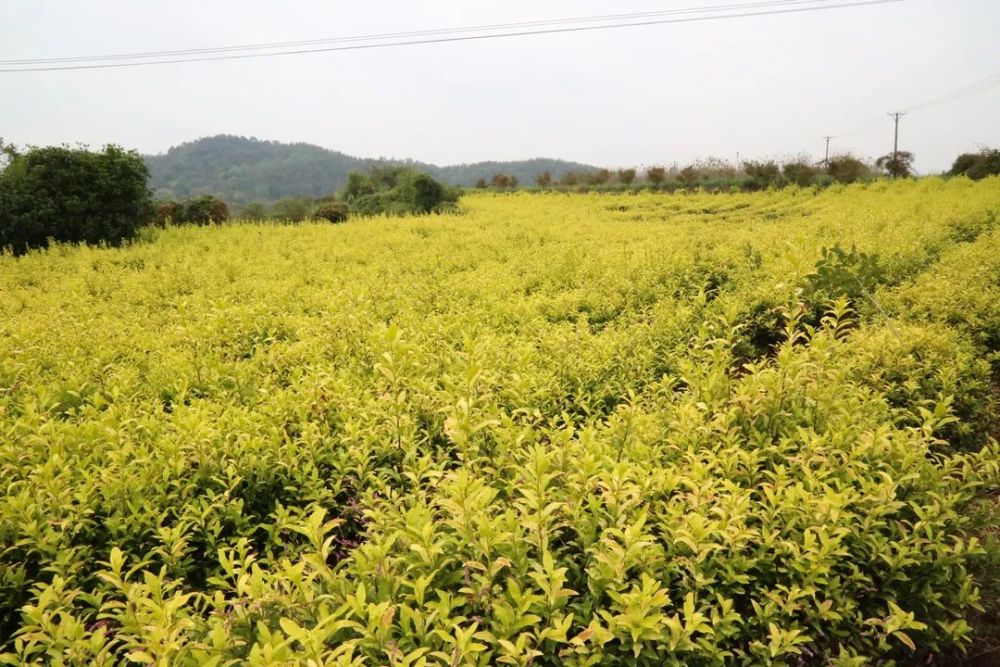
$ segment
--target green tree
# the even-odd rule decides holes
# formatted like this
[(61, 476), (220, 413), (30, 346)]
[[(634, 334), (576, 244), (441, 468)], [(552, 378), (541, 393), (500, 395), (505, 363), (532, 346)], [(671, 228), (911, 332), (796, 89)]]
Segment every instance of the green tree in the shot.
[(380, 167), (371, 170), (368, 174), (353, 173), (349, 176), (347, 185), (341, 195), (341, 200), (345, 202), (352, 214), (368, 215), (391, 214), (423, 214), (448, 210), (454, 207), (459, 195), (457, 190), (445, 186), (427, 174), (405, 167)]
[(888, 175), (894, 178), (906, 178), (911, 176), (913, 172), (912, 165), (915, 156), (910, 151), (898, 151), (895, 153), (886, 155), (879, 157), (876, 161), (876, 167), (882, 170)]
[(624, 184), (631, 184), (635, 180), (636, 176), (636, 170), (633, 168), (628, 168), (626, 169), (619, 169), (617, 172), (617, 177), (618, 181)]
[(316, 209), (315, 216), (333, 223), (345, 222), (349, 216), (349, 208), (344, 202), (332, 200), (324, 202)]
[(152, 197), (147, 187), (148, 170), (139, 153), (108, 144), (100, 153), (83, 148), (55, 147), (32, 148), (23, 154), (8, 146), (2, 148), (7, 166), (0, 174), (0, 248), (7, 247), (17, 254), (47, 245), (49, 238), (57, 241), (117, 244), (134, 237), (139, 228), (149, 222), (153, 213)]
[(536, 185), (541, 188), (548, 188), (551, 184), (553, 179), (550, 172), (547, 170), (539, 174), (535, 179)]
[(573, 171), (568, 171), (563, 174), (560, 180), (560, 185), (565, 186), (573, 186), (577, 184), (580, 180), (580, 176), (577, 172)]
[(993, 175), (1000, 175), (1000, 149), (984, 149), (976, 163), (966, 172), (969, 177), (978, 180)]
[(212, 195), (204, 195), (184, 202), (182, 212), (176, 222), (184, 224), (206, 225), (224, 222), (229, 218), (228, 207), (224, 201)]
[(849, 154), (843, 154), (829, 158), (826, 168), (827, 174), (835, 180), (841, 183), (851, 183), (863, 180), (871, 177), (871, 169), (865, 162)]
[(310, 208), (310, 204), (309, 200), (299, 197), (285, 197), (274, 203), (272, 207), (272, 217), (280, 220), (292, 222), (300, 222), (304, 220), (309, 216)]
[(677, 178), (684, 186), (692, 186), (700, 179), (701, 174), (697, 167), (693, 165), (687, 165), (678, 172)]
[(666, 177), (666, 169), (659, 166), (649, 167), (646, 172), (646, 180), (655, 185), (659, 185), (665, 181)]
[(518, 184), (517, 178), (512, 175), (506, 173), (498, 172), (491, 178), (491, 185), (500, 190), (512, 190), (516, 188)]
[(266, 209), (264, 205), (258, 202), (251, 202), (243, 208), (240, 214), (241, 218), (249, 220), (261, 220), (267, 217), (266, 214)]
[(743, 163), (743, 168), (749, 179), (747, 187), (752, 190), (760, 190), (781, 185), (781, 170), (777, 163), (773, 161), (748, 161)]
[(782, 174), (789, 183), (793, 183), (799, 186), (805, 186), (811, 184), (819, 171), (817, 168), (804, 159), (800, 159), (784, 163), (782, 167)]
[(607, 169), (600, 169), (589, 174), (587, 180), (590, 185), (602, 185), (608, 183), (611, 178), (611, 172)]
[(974, 179), (980, 179), (992, 175), (1000, 175), (1000, 149), (983, 148), (979, 153), (967, 153), (959, 155), (948, 173), (953, 176), (964, 175)]

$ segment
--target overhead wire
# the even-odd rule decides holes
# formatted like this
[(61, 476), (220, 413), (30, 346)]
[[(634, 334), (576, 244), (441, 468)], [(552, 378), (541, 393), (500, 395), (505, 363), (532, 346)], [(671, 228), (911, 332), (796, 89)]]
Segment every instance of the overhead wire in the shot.
[[(952, 102), (1000, 86), (1000, 71), (959, 88), (938, 96), (913, 105), (901, 108), (900, 112), (904, 114), (920, 111), (940, 105)], [(850, 136), (884, 123), (884, 117), (873, 118), (869, 121), (843, 132), (829, 136), (832, 138), (841, 138)]]
[(154, 51), (53, 58), (0, 60), (0, 65), (29, 65), (96, 61), (158, 58), (201, 54), (302, 47), (325, 44), (419, 37), (458, 33), (492, 31), (506, 29), (621, 20), (678, 15), (711, 13), (747, 9), (776, 7), (792, 5), (817, 5), (834, 1), (832, 0), (767, 0), (755, 2), (694, 7), (655, 11), (562, 18), (432, 29), (291, 41), (258, 43), (176, 50)]
[(115, 62), (91, 64), (51, 65), (10, 68), (0, 68), (0, 73), (105, 69), (198, 62), (218, 61), (318, 53), (362, 50), (435, 44), (526, 36), (584, 32), (646, 26), (697, 22), (810, 12), (844, 8), (868, 6), (896, 3), (904, 0), (860, 0), (852, 2), (842, 2), (810, 6), (798, 6), (784, 7), (768, 11), (749, 11), (716, 15), (642, 20), (620, 23), (609, 23), (598, 25), (581, 25), (477, 35), (462, 35), (400, 41), (379, 42), (287, 50), (262, 53), (234, 53), (230, 54), (147, 60), (132, 62)]
[(910, 112), (920, 110), (947, 103), (975, 94), (982, 92), (1000, 85), (1000, 72), (998, 72), (976, 81), (963, 87), (937, 97), (916, 104), (903, 109), (904, 112)]

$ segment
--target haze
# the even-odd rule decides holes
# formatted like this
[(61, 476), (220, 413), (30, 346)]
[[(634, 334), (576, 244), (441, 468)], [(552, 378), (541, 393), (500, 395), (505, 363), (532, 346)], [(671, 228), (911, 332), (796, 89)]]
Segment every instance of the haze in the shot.
[[(830, 148), (876, 158), (892, 149), (892, 124), (886, 113), (950, 92), (1000, 70), (1000, 4), (994, 0), (907, 0), (898, 3), (796, 14), (362, 51), (106, 70), (1, 74), (0, 137), (17, 144), (116, 143), (151, 154), (202, 136), (225, 133), (313, 143), (363, 157), (407, 157), (440, 164), (549, 156), (612, 167), (688, 161), (710, 155), (727, 158), (782, 157), (803, 152), (822, 158), (823, 135), (835, 135)], [(350, 3), (322, 1), (275, 2), (226, 0), (165, 2), (36, 0), (5, 4), (0, 30), (0, 60), (207, 47), (714, 5), (721, 0), (628, 1), (611, 5), (593, 0), (497, 3), (473, 1)], [(958, 153), (1000, 144), (1000, 86), (907, 115), (901, 123), (900, 148), (914, 152), (919, 173), (945, 170)]]

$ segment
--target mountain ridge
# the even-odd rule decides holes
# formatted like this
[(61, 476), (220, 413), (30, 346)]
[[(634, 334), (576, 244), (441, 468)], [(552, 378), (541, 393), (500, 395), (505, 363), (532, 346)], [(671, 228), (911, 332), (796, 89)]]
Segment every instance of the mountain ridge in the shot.
[(426, 172), (448, 184), (471, 187), (481, 178), (488, 181), (497, 172), (512, 174), (523, 183), (530, 183), (540, 172), (549, 171), (555, 179), (568, 171), (594, 171), (596, 167), (577, 162), (548, 158), (535, 158), (513, 161), (489, 161), (441, 166), (410, 159), (363, 158), (304, 142), (288, 143), (234, 135), (219, 134), (179, 144), (160, 154), (143, 156), (150, 171), (150, 186), (158, 199), (183, 199), (205, 194), (217, 195), (231, 204), (242, 205), (252, 202), (269, 203), (288, 196), (319, 197), (341, 189), (351, 171), (365, 171), (375, 166), (407, 166)]

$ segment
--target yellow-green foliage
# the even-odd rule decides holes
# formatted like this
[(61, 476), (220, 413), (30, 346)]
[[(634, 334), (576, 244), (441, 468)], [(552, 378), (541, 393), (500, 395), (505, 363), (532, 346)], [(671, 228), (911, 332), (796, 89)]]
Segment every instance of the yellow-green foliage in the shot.
[[(905, 663), (968, 641), (966, 616), (980, 595), (967, 566), (981, 552), (964, 511), (997, 477), (988, 356), (1000, 325), (999, 181), (931, 180), (733, 195), (474, 195), (463, 200), (464, 215), (281, 226), (234, 224), (218, 228), (170, 228), (126, 249), (58, 247), (20, 258), (0, 257), (0, 648), (7, 663), (207, 665), (660, 665)], [(852, 247), (867, 257), (863, 274), (846, 251)]]

